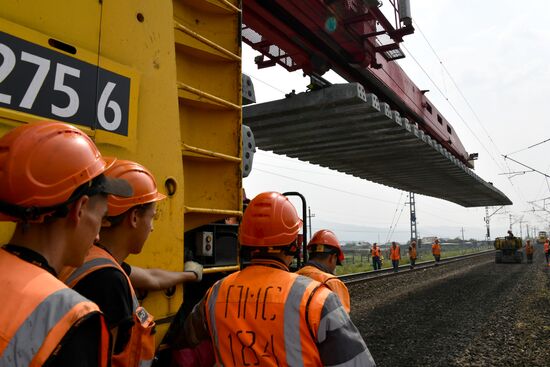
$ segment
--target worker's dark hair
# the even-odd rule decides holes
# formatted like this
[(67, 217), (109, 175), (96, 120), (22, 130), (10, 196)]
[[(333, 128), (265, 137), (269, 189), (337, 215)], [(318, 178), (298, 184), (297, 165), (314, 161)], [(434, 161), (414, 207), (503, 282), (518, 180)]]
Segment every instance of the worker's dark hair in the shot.
[(326, 260), (332, 255), (338, 255), (338, 251), (335, 249), (328, 252), (310, 252), (309, 255), (309, 259), (312, 260), (316, 259), (321, 260)]
[(105, 219), (111, 224), (109, 228), (113, 228), (119, 226), (123, 221), (127, 214), (134, 210), (137, 210), (139, 215), (141, 215), (149, 208), (154, 204), (154, 202), (150, 202), (152, 203), (149, 203), (137, 205), (116, 216), (109, 216)]
[(250, 247), (251, 258), (270, 258), (271, 254), (278, 253), (284, 253), (285, 255), (296, 256), (300, 251), (300, 247), (297, 243), (297, 239), (288, 245), (284, 246), (262, 247)]

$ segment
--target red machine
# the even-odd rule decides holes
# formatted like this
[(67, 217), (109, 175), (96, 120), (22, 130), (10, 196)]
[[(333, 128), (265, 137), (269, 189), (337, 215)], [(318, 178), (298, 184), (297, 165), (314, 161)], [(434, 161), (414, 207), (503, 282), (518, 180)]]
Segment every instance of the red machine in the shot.
[(464, 164), (472, 168), (471, 159), (450, 124), (397, 64), (391, 61), (405, 57), (399, 46), (404, 36), (414, 32), (408, 0), (387, 0), (394, 19), (393, 25), (380, 10), (381, 2), (377, 0), (280, 0), (272, 1), (248, 0), (243, 2), (243, 41), (262, 54), (254, 60), (260, 69), (278, 64), (290, 71), (299, 70), (314, 78), (332, 69), (348, 81), (361, 83), (367, 91), (375, 94), (403, 116), (417, 123), (419, 128), (434, 138)]

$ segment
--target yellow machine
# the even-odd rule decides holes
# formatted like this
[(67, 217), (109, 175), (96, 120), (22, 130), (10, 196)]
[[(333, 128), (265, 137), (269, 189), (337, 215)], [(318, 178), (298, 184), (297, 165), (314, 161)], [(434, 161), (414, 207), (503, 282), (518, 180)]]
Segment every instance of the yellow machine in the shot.
[(538, 244), (544, 244), (548, 239), (547, 232), (545, 231), (541, 231), (537, 233), (539, 234), (538, 235), (536, 240)]
[(521, 263), (523, 259), (523, 254), (520, 250), (523, 246), (521, 238), (515, 237), (500, 237), (495, 239), (494, 244), (495, 250), (495, 263), (510, 262)]
[[(129, 258), (131, 264), (182, 271), (187, 250), (204, 263), (207, 275), (239, 269), (238, 251), (235, 230), (204, 225), (242, 214), (242, 171), (240, 10), (236, 6), (239, 0), (184, 0), (164, 1), (136, 0), (49, 0), (4, 1), (0, 9), (0, 136), (19, 124), (48, 119), (71, 123), (85, 131), (97, 144), (104, 155), (137, 161), (150, 169), (168, 199), (161, 203), (155, 228), (142, 254)], [(143, 305), (157, 318), (159, 341), (168, 328), (170, 319), (178, 310), (183, 300), (182, 286), (174, 290), (146, 295)], [(13, 225), (1, 223), (0, 236), (5, 244), (14, 229)]]

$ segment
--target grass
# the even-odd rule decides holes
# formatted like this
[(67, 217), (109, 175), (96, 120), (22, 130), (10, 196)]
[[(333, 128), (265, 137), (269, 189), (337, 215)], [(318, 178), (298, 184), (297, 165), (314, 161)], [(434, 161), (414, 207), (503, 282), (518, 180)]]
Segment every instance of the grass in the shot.
[[(360, 272), (370, 271), (374, 270), (372, 265), (372, 261), (370, 257), (363, 256), (356, 254), (346, 254), (344, 264), (336, 268), (336, 275), (342, 275)], [(491, 246), (483, 246), (472, 248), (473, 247), (463, 248), (442, 248), (441, 259), (479, 252), (493, 247)], [(417, 263), (424, 261), (434, 260), (429, 247), (424, 251), (419, 251), (417, 261)], [(404, 265), (409, 264), (408, 252), (402, 250), (402, 256), (399, 265)], [(390, 258), (384, 258), (382, 262), (382, 269), (390, 268), (392, 265)]]

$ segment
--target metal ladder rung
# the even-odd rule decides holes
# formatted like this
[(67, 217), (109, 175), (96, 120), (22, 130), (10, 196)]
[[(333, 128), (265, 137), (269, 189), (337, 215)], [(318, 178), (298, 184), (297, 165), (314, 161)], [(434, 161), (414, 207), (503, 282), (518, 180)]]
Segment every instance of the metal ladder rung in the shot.
[(237, 163), (241, 163), (242, 159), (241, 158), (209, 150), (193, 146), (183, 143), (182, 146), (182, 151), (192, 152), (209, 158), (215, 158), (231, 162)]

